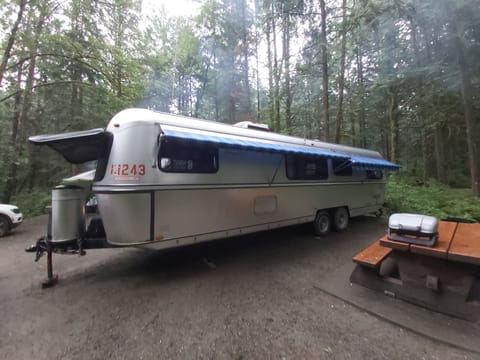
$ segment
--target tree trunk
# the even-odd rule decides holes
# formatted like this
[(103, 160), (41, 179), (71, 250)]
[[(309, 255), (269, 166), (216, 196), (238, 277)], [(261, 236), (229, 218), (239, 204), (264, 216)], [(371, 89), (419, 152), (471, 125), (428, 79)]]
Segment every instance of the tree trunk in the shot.
[(329, 96), (328, 81), (329, 83), (328, 74), (328, 55), (326, 27), (326, 16), (327, 18), (325, 0), (320, 0), (321, 18), (321, 33), (320, 37), (322, 54), (321, 53), (322, 75), (322, 104), (323, 124), (324, 128), (323, 137), (324, 141), (329, 142)]
[(478, 156), (478, 151), (476, 142), (477, 136), (476, 125), (473, 118), (472, 92), (471, 79), (468, 70), (466, 66), (462, 50), (459, 49), (457, 53), (459, 57), (459, 62), (461, 73), (462, 85), (462, 100), (464, 111), (464, 116), (466, 128), (466, 136), (468, 151), (468, 155), (471, 178), (471, 185), (472, 191), (475, 196), (480, 196), (480, 168)]
[(427, 148), (428, 141), (425, 128), (421, 128), (421, 139), (422, 145), (421, 143), (422, 153), (422, 173), (421, 171), (422, 178), (423, 183), (427, 180), (428, 176), (428, 155), (427, 150), (428, 152), (428, 146)]
[(23, 95), (23, 91), (21, 88), (23, 62), (18, 66), (17, 75), (17, 82), (18, 90), (14, 98), (14, 108), (12, 120), (12, 133), (10, 139), (10, 147), (12, 151), (7, 153), (4, 160), (6, 171), (6, 178), (2, 198), (2, 203), (9, 203), (15, 189), (18, 166), (17, 142), (18, 132), (20, 120), (21, 106)]
[(202, 105), (202, 100), (205, 93), (209, 77), (210, 64), (207, 64), (201, 78), (201, 85), (197, 92), (196, 92), (193, 117), (197, 118), (200, 117), (200, 112)]
[(471, 80), (472, 76), (466, 59), (464, 47), (457, 27), (455, 15), (453, 14), (450, 26), (450, 28), (453, 44), (456, 50), (458, 64), (461, 76), (461, 91), (467, 142), (469, 164), (471, 177), (471, 185), (472, 191), (475, 196), (480, 196), (480, 168), (478, 152), (476, 140), (479, 133), (478, 126), (474, 120), (473, 113), (473, 93)]
[(275, 124), (274, 111), (274, 82), (273, 78), (274, 78), (273, 62), (271, 38), (271, 23), (269, 19), (267, 19), (266, 24), (267, 49), (268, 80), (269, 84), (268, 96), (269, 124), (271, 129), (277, 131)]
[(435, 154), (436, 172), (436, 176), (439, 182), (443, 183), (447, 183), (446, 168), (445, 153), (444, 149), (445, 143), (444, 139), (443, 130), (440, 124), (436, 124), (434, 128), (434, 148)]
[[(123, 12), (124, 10), (123, 5), (120, 3), (114, 2), (114, 16), (116, 22), (114, 26), (114, 35), (113, 33), (115, 47), (115, 51), (121, 52), (125, 45), (125, 38), (124, 34), (125, 26), (125, 17)], [(114, 89), (116, 97), (120, 99), (124, 96), (123, 84), (124, 80), (124, 71), (121, 57), (117, 54), (114, 53), (113, 78), (114, 76)]]
[(242, 75), (244, 79), (245, 93), (245, 111), (246, 115), (249, 120), (252, 118), (251, 98), (251, 94), (249, 74), (249, 43), (248, 38), (247, 17), (246, 13), (247, 5), (245, 0), (242, 0), (241, 6), (242, 28), (242, 46), (243, 64)]
[(356, 48), (357, 70), (357, 78), (360, 96), (359, 122), (359, 146), (365, 149), (366, 145), (365, 126), (366, 121), (365, 100), (364, 94), (365, 90), (364, 87), (363, 64), (362, 55), (359, 47)]
[[(218, 85), (218, 75), (214, 74), (214, 97), (215, 117), (215, 121), (219, 121), (220, 119), (220, 114), (219, 116), (220, 110), (219, 96)], [(213, 64), (213, 68), (216, 69), (217, 65), (217, 57), (215, 51), (213, 53), (213, 61), (212, 59)]]
[(16, 39), (16, 35), (21, 21), (23, 17), (24, 11), (28, 0), (19, 0), (19, 7), (16, 20), (12, 27), (11, 33), (9, 35), (0, 66), (0, 88), (3, 81), (4, 74), (7, 66), (8, 60), (10, 59), (11, 53), (14, 43)]
[(346, 43), (346, 0), (343, 0), (342, 5), (342, 18), (341, 41), (340, 69), (338, 92), (339, 92), (338, 99), (338, 106), (336, 120), (335, 143), (341, 143), (341, 137), (343, 118), (343, 108), (344, 94), (345, 72)]
[(272, 1), (272, 7), (271, 5), (272, 11), (271, 18), (273, 42), (273, 66), (274, 88), (274, 130), (279, 133), (281, 129), (280, 116), (280, 88), (279, 90), (280, 84), (280, 72), (278, 64), (277, 47), (276, 34), (275, 11), (275, 3), (276, 2)]
[[(38, 173), (42, 166), (42, 159), (37, 147), (32, 146), (28, 146), (28, 157), (30, 161), (30, 165), (27, 176), (26, 181), (29, 192), (34, 191), (32, 190), (42, 182), (42, 175)], [(39, 107), (36, 113), (39, 119), (43, 119), (45, 116), (45, 107)], [(35, 134), (39, 129), (37, 128), (38, 124), (34, 124), (37, 125), (32, 127)], [(45, 101), (48, 96), (45, 92), (44, 94), (42, 103), (45, 103)]]
[(349, 115), (350, 125), (351, 127), (350, 132), (351, 140), (350, 144), (355, 147), (358, 147), (357, 140), (356, 117), (356, 112), (353, 110), (355, 106), (354, 102), (352, 97), (349, 97), (349, 110), (350, 108)]
[(290, 29), (291, 31), (289, 9), (284, 9), (283, 24), (283, 57), (284, 61), (285, 81), (285, 117), (286, 131), (288, 134), (292, 134), (292, 111), (291, 113), (292, 95), (290, 81)]
[[(237, 101), (234, 95), (236, 94), (232, 93), (232, 92), (228, 95), (227, 100), (227, 114), (228, 122), (231, 124), (235, 124), (233, 123), (237, 122), (236, 117), (236, 107)], [(236, 80), (235, 78), (235, 74), (236, 73), (232, 72), (230, 74), (229, 85), (228, 87), (230, 90), (235, 89)], [(229, 64), (228, 68), (234, 69), (235, 65), (235, 59), (233, 55), (228, 59)]]
[(396, 94), (393, 89), (389, 89), (390, 102), (389, 107), (389, 112), (388, 112), (390, 127), (390, 160), (395, 163), (398, 161), (398, 137), (399, 131), (398, 124), (397, 103)]
[[(18, 182), (17, 173), (18, 173), (19, 161), (24, 156), (25, 132), (25, 124), (28, 118), (32, 104), (32, 94), (35, 76), (37, 56), (40, 36), (42, 32), (45, 19), (45, 14), (42, 13), (34, 30), (35, 34), (34, 40), (30, 51), (28, 71), (25, 84), (25, 88), (21, 93), (21, 97), (16, 105), (18, 105), (18, 110), (16, 107), (12, 121), (12, 144), (15, 151), (14, 155), (7, 164), (8, 174), (3, 196), (3, 201), (8, 203), (12, 197), (16, 192)], [(22, 67), (20, 65), (17, 80), (20, 87), (22, 75), (21, 72)]]
[(380, 131), (382, 144), (382, 154), (384, 158), (391, 159), (390, 152), (391, 151), (389, 138), (384, 127), (382, 127)]
[(261, 108), (260, 99), (260, 88), (259, 65), (259, 56), (258, 52), (259, 42), (259, 36), (258, 27), (259, 15), (258, 15), (260, 7), (259, 4), (259, 0), (254, 0), (255, 22), (255, 50), (256, 72), (256, 98), (257, 102), (256, 111), (256, 121), (260, 123), (260, 106)]
[(70, 102), (70, 113), (71, 121), (74, 125), (75, 130), (80, 128), (78, 123), (82, 117), (81, 115), (82, 111), (81, 95), (80, 92), (82, 91), (78, 83), (81, 81), (81, 74), (76, 68), (71, 75), (71, 80), (76, 81), (72, 85), (72, 90)]

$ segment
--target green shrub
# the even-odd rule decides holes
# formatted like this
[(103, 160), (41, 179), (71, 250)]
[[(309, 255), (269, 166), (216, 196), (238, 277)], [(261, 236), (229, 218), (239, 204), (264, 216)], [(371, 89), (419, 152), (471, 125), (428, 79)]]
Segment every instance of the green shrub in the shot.
[(393, 176), (388, 181), (387, 185), (385, 209), (388, 214), (400, 212), (424, 214), (434, 216), (440, 219), (450, 217), (462, 218), (473, 221), (480, 222), (480, 199), (474, 197), (468, 189), (454, 189), (433, 180), (424, 183), (417, 182), (414, 178)]
[(45, 207), (51, 205), (51, 194), (50, 190), (36, 190), (29, 193), (25, 193), (17, 194), (12, 202), (20, 208), (25, 217), (32, 217), (44, 214), (46, 214)]

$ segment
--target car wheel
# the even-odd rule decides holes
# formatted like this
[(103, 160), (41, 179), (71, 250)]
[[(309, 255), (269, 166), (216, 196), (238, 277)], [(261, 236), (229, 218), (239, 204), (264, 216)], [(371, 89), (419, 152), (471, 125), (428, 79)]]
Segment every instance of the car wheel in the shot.
[(331, 221), (330, 214), (326, 211), (319, 211), (317, 214), (313, 224), (314, 226), (314, 231), (315, 235), (321, 236), (325, 236), (330, 232), (331, 228)]
[(348, 226), (349, 222), (349, 216), (348, 211), (346, 207), (335, 208), (333, 215), (333, 226), (335, 230), (340, 232), (346, 230)]
[(8, 219), (4, 216), (0, 216), (0, 237), (2, 237), (7, 234), (10, 229), (10, 225)]

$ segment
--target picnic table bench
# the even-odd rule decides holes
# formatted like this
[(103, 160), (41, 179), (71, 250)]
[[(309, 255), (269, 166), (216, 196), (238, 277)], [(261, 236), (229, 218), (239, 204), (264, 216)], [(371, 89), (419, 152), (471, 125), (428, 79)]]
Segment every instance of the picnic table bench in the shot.
[(385, 235), (352, 258), (356, 266), (350, 277), (351, 282), (361, 285), (433, 310), (469, 320), (476, 320), (480, 318), (480, 224), (440, 221), (438, 227), (438, 240), (435, 246), (426, 246), (391, 240)]

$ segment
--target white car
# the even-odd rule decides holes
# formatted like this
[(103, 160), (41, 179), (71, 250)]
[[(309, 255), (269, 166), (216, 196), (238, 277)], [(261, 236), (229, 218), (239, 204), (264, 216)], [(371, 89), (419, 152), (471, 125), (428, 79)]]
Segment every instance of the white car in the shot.
[(23, 215), (17, 206), (13, 205), (5, 204), (0, 204), (0, 237), (4, 236), (14, 228), (18, 226), (22, 223), (23, 219)]

